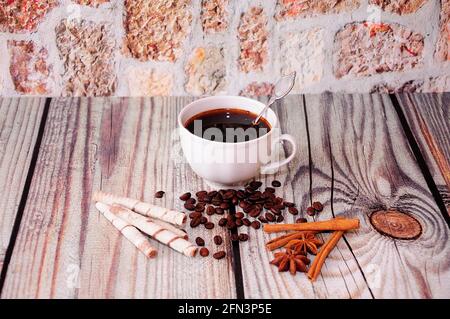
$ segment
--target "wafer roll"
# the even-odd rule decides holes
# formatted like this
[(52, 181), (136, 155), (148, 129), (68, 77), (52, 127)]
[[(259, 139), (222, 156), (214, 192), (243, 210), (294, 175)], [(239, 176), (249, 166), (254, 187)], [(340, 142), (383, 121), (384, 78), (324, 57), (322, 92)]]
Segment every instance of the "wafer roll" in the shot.
[(197, 252), (197, 247), (188, 241), (160, 225), (152, 221), (151, 219), (138, 214), (128, 209), (118, 205), (111, 205), (110, 212), (137, 228), (160, 242), (185, 255), (193, 258)]
[(157, 253), (156, 249), (151, 245), (147, 237), (144, 235), (137, 229), (128, 223), (112, 213), (110, 210), (110, 206), (102, 203), (97, 203), (96, 208), (101, 212), (103, 216), (113, 224), (123, 235), (126, 238), (142, 252), (146, 256), (149, 258), (153, 258), (156, 257)]
[(96, 192), (93, 197), (93, 201), (100, 202), (110, 205), (116, 204), (124, 207), (128, 209), (136, 212), (142, 215), (147, 216), (152, 218), (156, 218), (166, 222), (177, 226), (184, 227), (187, 219), (186, 215), (184, 213), (172, 210), (165, 208), (142, 202), (138, 200), (125, 197), (116, 196), (112, 194), (100, 192)]

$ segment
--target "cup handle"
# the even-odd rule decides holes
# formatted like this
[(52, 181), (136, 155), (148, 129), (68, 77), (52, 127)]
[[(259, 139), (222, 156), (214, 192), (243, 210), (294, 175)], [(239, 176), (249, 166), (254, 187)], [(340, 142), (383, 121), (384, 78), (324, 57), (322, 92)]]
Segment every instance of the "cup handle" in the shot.
[(287, 157), (286, 159), (272, 163), (267, 164), (261, 167), (261, 174), (270, 174), (292, 161), (292, 160), (295, 156), (297, 152), (297, 146), (293, 136), (292, 136), (288, 134), (283, 134), (278, 139), (274, 141), (273, 145), (274, 145), (283, 141), (287, 141), (288, 142), (292, 145), (293, 149), (292, 154)]

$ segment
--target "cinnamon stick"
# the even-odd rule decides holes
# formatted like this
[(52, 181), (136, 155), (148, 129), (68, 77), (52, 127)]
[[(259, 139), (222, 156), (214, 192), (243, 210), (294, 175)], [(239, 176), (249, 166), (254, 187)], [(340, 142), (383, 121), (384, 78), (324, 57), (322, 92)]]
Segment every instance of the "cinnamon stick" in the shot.
[(326, 243), (322, 247), (319, 251), (316, 257), (311, 265), (307, 274), (308, 278), (312, 281), (315, 281), (320, 273), (323, 265), (325, 261), (329, 254), (334, 248), (343, 235), (345, 231), (335, 231), (328, 239)]
[(112, 205), (110, 208), (111, 213), (119, 217), (160, 242), (185, 255), (193, 258), (197, 252), (197, 247), (193, 244), (174, 233), (166, 229), (162, 226), (154, 222), (150, 219), (136, 213), (128, 209), (118, 205)]
[(142, 202), (138, 200), (125, 197), (122, 197), (107, 193), (101, 192), (96, 192), (93, 196), (93, 200), (97, 202), (101, 202), (105, 204), (112, 205), (116, 204), (124, 207), (128, 209), (136, 212), (142, 215), (150, 217), (159, 219), (163, 221), (177, 226), (184, 227), (187, 219), (186, 215), (183, 213), (169, 209), (146, 203)]
[(292, 240), (301, 238), (303, 234), (311, 233), (315, 233), (317, 232), (313, 232), (297, 231), (299, 232), (295, 232), (289, 233), (273, 239), (266, 243), (266, 248), (271, 251), (283, 247), (287, 244)]
[(157, 251), (151, 244), (147, 237), (144, 235), (137, 229), (125, 221), (111, 213), (109, 206), (101, 203), (98, 203), (96, 206), (100, 213), (116, 227), (123, 235), (126, 238), (135, 246), (146, 256), (149, 258), (153, 258), (157, 256)]
[(264, 225), (264, 231), (268, 233), (273, 233), (287, 231), (345, 231), (351, 230), (359, 228), (360, 223), (359, 219), (337, 218), (325, 221), (311, 222), (307, 223), (285, 224), (268, 224)]

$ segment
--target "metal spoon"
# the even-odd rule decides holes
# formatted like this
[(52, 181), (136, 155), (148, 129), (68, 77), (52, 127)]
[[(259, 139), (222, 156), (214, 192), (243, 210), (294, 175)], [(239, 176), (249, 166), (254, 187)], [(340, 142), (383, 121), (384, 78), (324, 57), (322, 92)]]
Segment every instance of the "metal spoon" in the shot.
[(258, 124), (262, 116), (266, 111), (269, 107), (277, 101), (283, 98), (289, 94), (295, 84), (296, 73), (295, 71), (287, 75), (283, 76), (277, 81), (275, 85), (274, 92), (270, 98), (267, 104), (264, 109), (260, 112), (258, 116), (252, 123), (254, 125)]

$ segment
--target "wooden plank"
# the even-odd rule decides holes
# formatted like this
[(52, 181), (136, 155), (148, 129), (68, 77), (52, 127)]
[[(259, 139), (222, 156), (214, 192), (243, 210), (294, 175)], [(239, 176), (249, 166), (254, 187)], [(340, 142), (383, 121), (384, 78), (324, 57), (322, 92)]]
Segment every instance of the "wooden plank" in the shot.
[(450, 94), (446, 93), (444, 94), (401, 94), (397, 95), (400, 104), (410, 127), (423, 155), (429, 169), (447, 208), (448, 213), (450, 214)]
[[(323, 279), (312, 285), (303, 273), (292, 277), (289, 273), (279, 273), (276, 267), (269, 264), (274, 255), (265, 249), (265, 243), (270, 239), (279, 235), (268, 235), (259, 230), (250, 230), (249, 234), (251, 239), (249, 243), (241, 244), (241, 256), (246, 298), (371, 298), (371, 294), (355, 259), (347, 247), (339, 247), (332, 257), (332, 264), (333, 270), (329, 271)], [(270, 186), (272, 180), (276, 179), (282, 182), (283, 188), (277, 189), (277, 194), (289, 201), (295, 202), (301, 212), (305, 212), (306, 208), (310, 205), (310, 176), (308, 135), (304, 107), (303, 96), (290, 96), (274, 108), (280, 120), (282, 132), (293, 135), (298, 145), (298, 155), (289, 167), (282, 169), (274, 176), (269, 175), (261, 176), (260, 179), (266, 186)], [(306, 217), (301, 213), (296, 217), (285, 212), (286, 222), (294, 222), (297, 217)], [(287, 149), (281, 151), (280, 157), (282, 158), (291, 151)], [(326, 202), (326, 195), (317, 199)]]
[[(314, 200), (321, 200), (325, 205), (325, 211), (317, 219), (329, 219), (332, 215), (358, 216), (362, 223), (360, 230), (354, 233), (348, 233), (338, 246), (339, 249), (350, 248), (364, 274), (371, 291), (375, 298), (448, 298), (450, 293), (450, 257), (449, 230), (429, 190), (411, 150), (389, 96), (371, 95), (325, 95), (321, 96), (307, 96), (306, 101), (311, 142), (312, 172), (312, 192)], [(412, 215), (421, 223), (423, 230), (421, 237), (414, 241), (396, 240), (380, 234), (371, 226), (368, 217), (372, 212), (380, 209), (395, 209)], [(335, 259), (340, 253), (336, 250), (329, 259), (323, 273), (324, 278), (337, 271)]]
[(0, 213), (0, 270), (2, 267), (6, 251), (9, 244), (14, 223), (23, 191), (29, 168), (43, 113), (45, 106), (45, 99), (33, 98), (19, 98), (14, 99), (0, 99)]
[[(52, 103), (35, 176), (31, 186), (29, 203), (26, 208), (2, 296), (7, 298), (233, 298), (237, 294), (230, 257), (220, 261), (199, 258), (191, 259), (155, 242), (159, 255), (157, 259), (148, 260), (118, 233), (95, 209), (90, 200), (93, 191), (100, 189), (182, 209), (178, 196), (185, 191), (197, 190), (206, 187), (182, 160), (176, 126), (176, 114), (191, 99), (185, 98), (141, 99), (61, 99)], [(206, 230), (202, 229), (189, 230), (192, 239), (199, 235), (207, 239)], [(156, 190), (166, 190), (166, 196), (159, 200), (153, 198)], [(41, 214), (42, 218), (36, 221), (35, 214)], [(217, 226), (214, 233), (221, 233)], [(225, 248), (230, 252), (228, 243)]]

